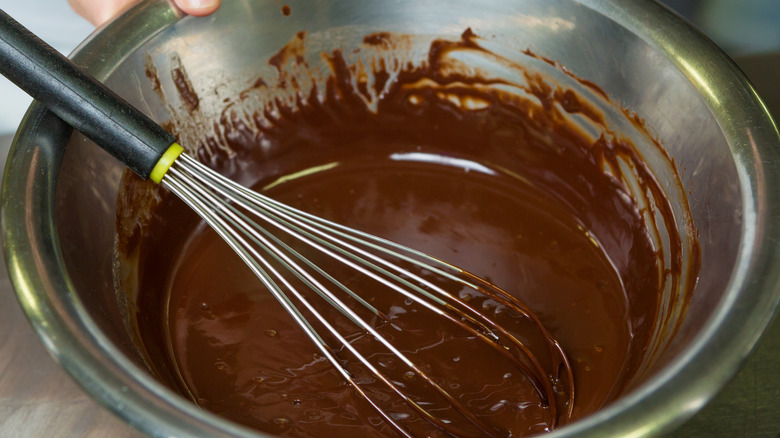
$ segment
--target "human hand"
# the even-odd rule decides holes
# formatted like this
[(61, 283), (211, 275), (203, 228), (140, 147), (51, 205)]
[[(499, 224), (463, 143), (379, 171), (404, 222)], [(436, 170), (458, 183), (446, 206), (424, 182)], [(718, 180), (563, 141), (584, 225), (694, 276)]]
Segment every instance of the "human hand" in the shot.
[[(85, 18), (96, 26), (100, 25), (107, 21), (129, 5), (135, 3), (140, 0), (67, 0), (74, 11)], [(174, 3), (184, 12), (190, 15), (199, 16), (207, 15), (217, 10), (222, 0), (174, 0)]]

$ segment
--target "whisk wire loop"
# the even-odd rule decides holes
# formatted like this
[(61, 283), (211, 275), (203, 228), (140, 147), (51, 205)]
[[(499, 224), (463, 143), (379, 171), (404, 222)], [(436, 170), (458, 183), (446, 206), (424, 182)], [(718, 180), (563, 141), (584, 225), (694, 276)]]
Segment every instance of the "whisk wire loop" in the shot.
[[(454, 266), (416, 250), (315, 216), (251, 191), (208, 168), (185, 154), (181, 154), (161, 182), (196, 211), (232, 248), (288, 312), (328, 360), (354, 389), (375, 408), (389, 425), (405, 436), (411, 435), (370, 397), (335, 354), (338, 350), (345, 349), (413, 410), (446, 433), (455, 436), (458, 432), (445, 420), (434, 415), (405, 393), (353, 346), (268, 258), (324, 300), (358, 327), (361, 331), (380, 343), (422, 379), (473, 425), (488, 436), (499, 436), (498, 432), (469, 410), (338, 297), (323, 281), (345, 293), (358, 304), (389, 324), (389, 318), (354, 291), (276, 235), (269, 227), (274, 228), (396, 292), (466, 330), (499, 352), (525, 374), (551, 412), (553, 428), (557, 421), (555, 392), (540, 362), (525, 344), (486, 315), (438, 285), (401, 265), (403, 263), (482, 294), (537, 324), (546, 340), (553, 364), (562, 363), (568, 371), (570, 416), (574, 396), (570, 368), (561, 348), (533, 314), (515, 298), (493, 285)], [(303, 306), (341, 346), (335, 349), (325, 341), (297, 306)], [(521, 360), (510, 349), (510, 345), (518, 350), (530, 365)], [(377, 254), (400, 262), (393, 263)], [(254, 218), (262, 220), (265, 226), (255, 222)], [(555, 369), (552, 377), (558, 378)]]
[[(204, 220), (217, 231), (250, 267), (255, 274), (293, 316), (295, 320), (351, 385), (357, 389), (363, 397), (374, 403), (337, 359), (328, 346), (305, 319), (297, 308), (277, 284), (270, 277), (269, 272), (281, 282), (285, 287), (339, 342), (346, 349), (390, 389), (400, 397), (419, 414), (443, 430), (455, 433), (449, 425), (426, 410), (410, 398), (385, 376), (366, 358), (357, 351), (308, 300), (251, 245), (242, 234), (250, 234), (255, 242), (284, 264), (287, 269), (306, 278), (308, 283), (317, 294), (327, 296), (332, 304), (360, 327), (381, 343), (435, 389), (454, 406), (461, 405), (452, 396), (381, 335), (299, 265), (267, 240), (248, 223), (234, 213), (230, 207), (212, 194), (197, 180), (188, 181), (188, 185), (184, 186), (175, 179), (187, 180), (187, 173), (172, 167), (168, 173), (175, 177), (163, 182), (198, 212), (206, 209)], [(495, 431), (463, 407), (457, 410), (488, 435), (495, 436)], [(403, 430), (397, 422), (375, 405), (380, 413), (395, 429)], [(191, 192), (185, 195), (180, 191), (189, 186)], [(233, 223), (235, 227), (229, 227), (229, 222)]]
[[(185, 177), (176, 174), (178, 170), (170, 169), (163, 181), (166, 187), (177, 195), (189, 206), (199, 213), (206, 223), (220, 235), (239, 256), (275, 297), (314, 343), (320, 351), (350, 385), (382, 415), (386, 422), (403, 435), (411, 438), (410, 434), (372, 400), (339, 361), (332, 350), (293, 303), (280, 286), (271, 278), (266, 269), (275, 274), (286, 287), (292, 293), (305, 304), (306, 302), (292, 285), (269, 263), (252, 248), (246, 240), (229, 226), (226, 220), (215, 213), (214, 201), (208, 197), (202, 198), (192, 194), (190, 189), (181, 181), (186, 181)], [(326, 322), (316, 310), (310, 309), (315, 317), (322, 322), (336, 338), (346, 346), (350, 344), (333, 328)], [(271, 254), (275, 254), (271, 246), (265, 246)], [(262, 261), (265, 268), (260, 265), (256, 260)], [(237, 227), (242, 223), (236, 220)], [(172, 178), (168, 175), (177, 175)]]

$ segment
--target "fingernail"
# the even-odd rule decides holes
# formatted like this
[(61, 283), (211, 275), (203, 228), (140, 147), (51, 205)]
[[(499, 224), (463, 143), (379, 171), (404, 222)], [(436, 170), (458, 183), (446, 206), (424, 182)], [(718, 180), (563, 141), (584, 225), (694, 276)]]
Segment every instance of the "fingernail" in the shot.
[(180, 0), (180, 7), (183, 9), (188, 11), (193, 10), (210, 10), (214, 9), (219, 5), (220, 1), (218, 0)]

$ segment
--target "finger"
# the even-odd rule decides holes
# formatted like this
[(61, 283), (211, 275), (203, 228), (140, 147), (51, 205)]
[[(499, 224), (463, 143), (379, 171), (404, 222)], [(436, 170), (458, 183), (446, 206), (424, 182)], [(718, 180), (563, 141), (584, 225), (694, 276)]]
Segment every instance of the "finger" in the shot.
[(75, 12), (89, 21), (96, 26), (99, 26), (115, 16), (120, 11), (124, 9), (130, 4), (138, 0), (67, 0)]
[(175, 0), (175, 2), (182, 11), (190, 15), (198, 16), (202, 16), (210, 14), (214, 12), (219, 8), (221, 1), (219, 0)]

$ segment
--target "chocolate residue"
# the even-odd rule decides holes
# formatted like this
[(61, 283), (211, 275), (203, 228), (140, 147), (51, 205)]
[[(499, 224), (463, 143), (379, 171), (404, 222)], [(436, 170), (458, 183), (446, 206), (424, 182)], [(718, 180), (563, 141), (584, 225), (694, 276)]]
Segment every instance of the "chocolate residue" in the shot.
[(198, 95), (187, 76), (185, 69), (181, 65), (181, 60), (177, 56), (173, 58), (172, 63), (175, 67), (171, 71), (172, 78), (182, 102), (189, 113), (195, 112), (198, 108), (200, 103)]
[(370, 34), (363, 37), (363, 43), (368, 45), (379, 46), (383, 45), (387, 47), (393, 44), (394, 38), (392, 33), (386, 32), (379, 32)]
[(295, 37), (276, 54), (269, 59), (268, 63), (278, 69), (280, 73), (286, 71), (283, 67), (287, 64), (293, 63), (301, 65), (305, 65), (306, 62), (305, 57), (306, 50), (304, 42), (305, 42), (306, 32), (302, 31), (296, 33)]
[[(538, 377), (517, 371), (508, 361), (447, 321), (399, 297), (367, 286), (358, 275), (344, 280), (388, 317), (388, 322), (375, 319), (377, 329), (393, 335), (393, 342), (499, 435), (522, 436), (547, 431), (593, 413), (625, 392), (638, 370), (663, 344), (653, 333), (673, 332), (678, 322), (661, 303), (665, 294), (685, 294), (693, 285), (680, 283), (684, 269), (698, 270), (698, 246), (679, 233), (670, 201), (631, 140), (612, 131), (605, 92), (593, 84), (577, 79), (584, 90), (562, 87), (540, 72), (482, 49), (479, 39), (468, 29), (459, 41), (435, 40), (422, 61), (406, 59), (401, 48), (413, 44), (412, 37), (387, 33), (367, 34), (359, 51), (337, 50), (322, 55), (330, 72), (321, 76), (309, 69), (303, 31), (268, 61), (278, 72), (277, 78), (261, 78), (231, 102), (196, 149), (198, 158), (228, 176), (285, 203), (323, 217), (412, 247), (468, 270), (508, 291), (531, 309), (561, 345), (573, 367), (574, 404), (558, 359), (545, 352), (539, 333), (521, 319), (511, 318), (503, 305), (479, 295), (460, 296), (516, 333), (542, 363), (556, 400), (540, 395)], [(153, 371), (163, 382), (212, 412), (265, 432), (287, 436), (382, 436), (395, 434), (373, 407), (351, 389), (241, 261), (195, 215), (169, 193), (151, 191), (128, 176), (117, 204), (120, 251), (138, 264), (138, 331)], [(349, 340), (429, 408), (464, 436), (485, 435), (435, 397), (366, 334), (354, 331)], [(437, 437), (443, 434), (339, 351), (350, 370), (378, 403), (412, 434)], [(529, 53), (528, 57), (560, 70), (560, 65)], [(484, 61), (478, 66), (464, 64), (462, 54)], [(154, 214), (143, 214), (147, 205), (155, 205)]]
[(160, 82), (157, 69), (149, 56), (145, 56), (145, 75), (147, 79), (150, 83), (153, 90), (158, 96), (159, 98), (164, 99)]

